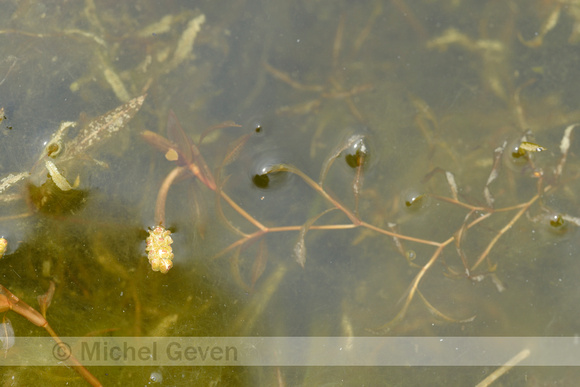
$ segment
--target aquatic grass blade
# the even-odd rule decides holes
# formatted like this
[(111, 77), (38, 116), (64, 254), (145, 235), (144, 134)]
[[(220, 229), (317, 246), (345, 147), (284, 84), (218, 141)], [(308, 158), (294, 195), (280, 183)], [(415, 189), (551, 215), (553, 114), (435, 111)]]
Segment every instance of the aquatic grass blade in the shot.
[(144, 94), (139, 97), (135, 98), (120, 106), (94, 119), (81, 129), (78, 135), (65, 146), (64, 153), (60, 160), (64, 161), (85, 153), (94, 146), (109, 138), (114, 134), (126, 126), (129, 121), (133, 118), (140, 109), (147, 95)]

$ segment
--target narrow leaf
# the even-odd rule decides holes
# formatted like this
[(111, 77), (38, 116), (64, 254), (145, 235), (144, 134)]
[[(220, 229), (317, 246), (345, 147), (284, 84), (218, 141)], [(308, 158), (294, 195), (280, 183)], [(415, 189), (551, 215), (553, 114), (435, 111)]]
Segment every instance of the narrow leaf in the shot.
[(557, 165), (555, 173), (558, 178), (561, 174), (564, 166), (566, 162), (567, 157), (570, 146), (570, 140), (572, 132), (575, 127), (580, 124), (573, 124), (568, 126), (565, 130), (564, 135), (561, 141), (560, 149), (562, 156), (558, 165)]
[(233, 143), (229, 146), (228, 151), (220, 167), (223, 168), (231, 163), (236, 160), (241, 152), (247, 141), (251, 138), (251, 134), (246, 134), (238, 139)]
[(336, 147), (335, 147), (331, 153), (326, 159), (323, 165), (320, 176), (319, 180), (319, 184), (322, 186), (328, 172), (331, 166), (334, 162), (340, 155), (343, 151), (347, 149), (357, 142), (363, 140), (365, 136), (361, 134), (357, 134), (349, 137), (346, 141), (341, 143)]
[(307, 222), (300, 228), (298, 238), (293, 250), (296, 261), (304, 268), (306, 259), (306, 255), (305, 236), (308, 231), (313, 224), (315, 222), (321, 217), (327, 213), (337, 208), (330, 208), (315, 216), (307, 220)]
[(268, 257), (267, 248), (265, 244), (263, 239), (261, 239), (259, 244), (258, 253), (253, 263), (252, 269), (251, 280), (251, 289), (253, 290), (254, 287), (259, 278), (261, 277), (264, 272), (267, 265)]
[(110, 137), (115, 133), (126, 126), (127, 124), (135, 115), (140, 109), (146, 97), (146, 93), (142, 96), (135, 98), (124, 104), (91, 121), (81, 129), (77, 137), (65, 146), (64, 153), (62, 159), (63, 161), (69, 159), (86, 152), (92, 147)]
[(167, 127), (167, 131), (168, 137), (173, 143), (177, 145), (177, 151), (179, 155), (178, 164), (183, 165), (190, 164), (193, 160), (193, 155), (191, 151), (192, 142), (189, 137), (184, 131), (175, 114), (171, 109), (168, 114)]
[(224, 121), (224, 122), (214, 125), (205, 130), (201, 135), (198, 141), (199, 146), (205, 138), (210, 134), (217, 130), (218, 130), (231, 127), (242, 127), (242, 125), (237, 124), (233, 121)]
[(240, 264), (239, 259), (241, 251), (241, 247), (237, 247), (230, 258), (230, 267), (233, 278), (236, 283), (243, 289), (249, 293), (251, 290), (242, 277), (240, 269)]
[(177, 145), (170, 141), (164, 137), (156, 133), (147, 130), (141, 133), (142, 138), (151, 145), (160, 151), (165, 154), (169, 151), (172, 150), (176, 151)]
[(494, 162), (489, 176), (484, 189), (484, 196), (489, 207), (492, 208), (495, 200), (488, 186), (494, 181), (495, 181), (498, 176), (501, 165), (501, 161), (505, 148), (507, 144), (506, 140), (502, 145), (494, 150)]
[(454, 200), (459, 201), (458, 198), (458, 188), (455, 179), (454, 174), (448, 171), (445, 171), (446, 178), (451, 190), (452, 196)]
[(13, 327), (10, 320), (4, 315), (0, 324), (0, 349), (3, 349), (5, 353), (4, 356), (6, 358), (9, 350), (14, 346), (15, 342), (15, 336)]
[(178, 148), (176, 150), (179, 156), (178, 162), (181, 165), (186, 165), (194, 175), (200, 179), (203, 183), (211, 189), (215, 191), (216, 187), (214, 178), (198, 148), (190, 139), (183, 129), (177, 118), (172, 110), (170, 110), (168, 118), (167, 129), (169, 139), (176, 144)]

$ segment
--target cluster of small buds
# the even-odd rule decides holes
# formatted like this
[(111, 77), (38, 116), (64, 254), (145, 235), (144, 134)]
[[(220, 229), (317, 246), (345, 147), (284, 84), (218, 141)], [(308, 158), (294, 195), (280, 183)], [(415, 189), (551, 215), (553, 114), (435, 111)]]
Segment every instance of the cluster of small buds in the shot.
[(153, 271), (159, 271), (165, 274), (174, 266), (172, 261), (174, 256), (171, 246), (170, 246), (173, 242), (170, 231), (160, 225), (149, 230), (149, 235), (146, 240), (146, 251), (148, 254), (148, 258)]
[(0, 237), (0, 257), (1, 259), (6, 251), (8, 243), (6, 239), (2, 237), (1, 239)]

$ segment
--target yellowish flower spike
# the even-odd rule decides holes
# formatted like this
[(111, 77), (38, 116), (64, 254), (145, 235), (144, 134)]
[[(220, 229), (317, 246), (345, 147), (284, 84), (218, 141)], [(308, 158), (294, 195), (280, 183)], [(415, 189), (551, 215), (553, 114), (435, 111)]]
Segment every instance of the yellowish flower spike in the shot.
[(148, 258), (153, 271), (159, 271), (165, 274), (174, 266), (172, 261), (174, 256), (170, 245), (174, 242), (170, 236), (171, 232), (160, 225), (149, 230), (149, 235), (146, 240), (146, 251), (148, 254)]
[(0, 237), (0, 258), (2, 258), (7, 248), (7, 245), (8, 243), (6, 239), (2, 237), (1, 239)]

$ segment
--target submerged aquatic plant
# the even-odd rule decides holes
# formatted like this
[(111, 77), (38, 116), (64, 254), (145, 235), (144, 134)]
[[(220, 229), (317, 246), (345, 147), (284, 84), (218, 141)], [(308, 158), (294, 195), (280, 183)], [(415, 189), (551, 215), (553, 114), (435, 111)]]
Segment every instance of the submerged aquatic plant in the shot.
[[(233, 99), (244, 100), (239, 111), (247, 112), (256, 103), (267, 79), (281, 80), (283, 92), (298, 90), (305, 102), (298, 105), (295, 99), (277, 112), (286, 115), (307, 115), (318, 122), (308, 124), (317, 130), (311, 142), (311, 157), (308, 167), (291, 158), (273, 157), (240, 174), (247, 184), (258, 186), (257, 193), (276, 205), (282, 214), (291, 213), (292, 220), (271, 217), (241, 197), (235, 181), (239, 176), (227, 174), (251, 151), (253, 133), (246, 133), (231, 142), (225, 154), (213, 153), (201, 143), (206, 133), (196, 142), (187, 136), (173, 113), (169, 114), (167, 139), (149, 131), (142, 135), (164, 155), (156, 161), (171, 169), (160, 185), (150, 173), (156, 167), (149, 157), (137, 161), (148, 167), (136, 187), (146, 194), (156, 190), (155, 218), (147, 236), (137, 219), (140, 234), (124, 223), (127, 219), (111, 221), (101, 216), (74, 217), (71, 222), (61, 221), (85, 206), (88, 196), (79, 189), (78, 175), (70, 162), (81, 158), (81, 165), (104, 165), (93, 158), (90, 136), (84, 136), (79, 123), (63, 123), (62, 136), (49, 142), (32, 170), (34, 177), (48, 178), (45, 185), (26, 191), (32, 203), (26, 216), (36, 212), (40, 221), (36, 230), (62, 229), (80, 222), (90, 223), (90, 236), (72, 234), (78, 252), (90, 252), (79, 257), (74, 249), (62, 250), (60, 236), (69, 236), (69, 229), (58, 233), (59, 239), (44, 238), (38, 246), (53, 246), (56, 251), (47, 262), (60, 266), (57, 273), (37, 264), (33, 258), (19, 261), (24, 264), (6, 275), (26, 274), (25, 279), (53, 276), (61, 293), (85, 295), (80, 305), (92, 315), (79, 314), (80, 325), (75, 319), (75, 331), (85, 334), (84, 328), (103, 315), (91, 310), (101, 306), (112, 318), (94, 329), (130, 326), (132, 334), (153, 333), (166, 336), (177, 331), (191, 334), (189, 319), (194, 312), (206, 310), (210, 302), (189, 292), (182, 297), (181, 287), (192, 282), (192, 273), (173, 261), (172, 239), (189, 232), (188, 226), (172, 228), (179, 221), (165, 206), (172, 202), (181, 208), (193, 202), (195, 213), (185, 221), (196, 222), (208, 205), (199, 201), (204, 192), (216, 200), (210, 204), (219, 223), (228, 227), (220, 236), (228, 237), (229, 246), (220, 246), (214, 257), (218, 270), (224, 268), (222, 261), (228, 257), (231, 275), (240, 288), (251, 294), (249, 306), (225, 324), (232, 333), (249, 332), (251, 326), (262, 318), (267, 321), (269, 314), (263, 313), (269, 300), (275, 296), (283, 277), (294, 267), (298, 277), (313, 278), (318, 274), (328, 275), (334, 268), (316, 266), (313, 262), (322, 262), (319, 251), (328, 249), (327, 236), (337, 236), (332, 241), (352, 246), (352, 258), (338, 257), (356, 269), (372, 266), (365, 277), (357, 277), (358, 272), (342, 284), (344, 291), (336, 294), (342, 305), (342, 333), (350, 336), (358, 333), (350, 307), (359, 302), (381, 321), (395, 317), (388, 323), (371, 330), (382, 334), (404, 319), (399, 328), (413, 331), (408, 326), (430, 326), (425, 319), (410, 321), (413, 315), (408, 313), (411, 303), (423, 304), (439, 321), (471, 321), (473, 313), (453, 308), (453, 318), (441, 312), (444, 300), (463, 296), (459, 293), (432, 292), (432, 283), (445, 285), (434, 268), (438, 266), (447, 278), (491, 282), (500, 290), (502, 273), (495, 270), (506, 262), (504, 246), (498, 245), (527, 219), (546, 227), (560, 238), (562, 234), (569, 236), (578, 223), (574, 210), (546, 200), (554, 193), (566, 193), (570, 199), (576, 190), (571, 183), (577, 180), (577, 172), (565, 168), (567, 156), (576, 156), (569, 149), (573, 126), (567, 126), (579, 116), (546, 113), (545, 117), (557, 120), (548, 124), (516, 125), (519, 133), (512, 143), (477, 131), (477, 148), (487, 150), (486, 157), (473, 164), (474, 147), (466, 146), (467, 136), (458, 135), (456, 146), (444, 139), (450, 120), (438, 122), (435, 117), (443, 110), (454, 116), (462, 109), (477, 114), (480, 110), (462, 102), (466, 96), (482, 95), (486, 100), (495, 95), (505, 102), (510, 100), (511, 86), (528, 76), (526, 64), (511, 61), (520, 51), (507, 36), (521, 25), (515, 15), (530, 7), (515, 7), (509, 3), (508, 21), (500, 36), (490, 26), (501, 27), (490, 9), (500, 3), (487, 4), (481, 20), (478, 38), (469, 36), (473, 31), (450, 30), (443, 24), (432, 29), (421, 16), (427, 2), (406, 5), (404, 1), (389, 2), (390, 12), (381, 12), (382, 2), (374, 2), (376, 9), (365, 23), (361, 16), (352, 21), (353, 12), (345, 12), (338, 23), (330, 22), (337, 36), (328, 45), (333, 62), (317, 59), (315, 55), (304, 55), (307, 60), (300, 68), (301, 55), (287, 62), (281, 52), (260, 41), (259, 50), (268, 50), (256, 56), (248, 45), (232, 51), (228, 43), (220, 45), (215, 40), (225, 41), (232, 34), (241, 43), (246, 28), (239, 29), (235, 21), (238, 8), (208, 14), (208, 19), (197, 11), (174, 14), (153, 12), (148, 19), (145, 11), (139, 16), (151, 24), (134, 32), (137, 19), (112, 14), (98, 21), (103, 9), (88, 0), (85, 12), (77, 12), (70, 23), (63, 22), (63, 31), (43, 25), (43, 31), (21, 34), (29, 51), (38, 39), (43, 44), (56, 40), (71, 41), (71, 37), (90, 47), (85, 54), (91, 64), (81, 73), (68, 66), (61, 66), (74, 77), (69, 89), (81, 98), (92, 103), (101, 94), (92, 92), (88, 88), (104, 89), (124, 104), (131, 100), (130, 94), (150, 82), (158, 111), (150, 116), (165, 120), (168, 105), (183, 112), (182, 100), (187, 100), (187, 110), (205, 111), (214, 96), (231, 94)], [(381, 173), (390, 168), (414, 181), (404, 183), (386, 173), (377, 179), (372, 163), (378, 162), (371, 141), (360, 131), (351, 131), (346, 137), (335, 136), (338, 126), (328, 115), (350, 114), (360, 124), (379, 130), (403, 127), (411, 145), (407, 160), (394, 156), (383, 164), (403, 164), (383, 168)], [(471, 59), (469, 76), (439, 77), (425, 65), (414, 64), (412, 60), (437, 59), (437, 53), (421, 53), (424, 47), (451, 53), (454, 64), (460, 51), (462, 58)], [(540, 134), (538, 127), (567, 127), (560, 152), (543, 137), (539, 142), (523, 132), (530, 128)], [(252, 92), (241, 84), (229, 89), (229, 72), (235, 73), (236, 80), (246, 75), (237, 65), (251, 62), (260, 79)], [(0, 181), (0, 199), (9, 201), (16, 192), (13, 188), (30, 176), (29, 171), (5, 174)], [(152, 268), (164, 273), (171, 269), (169, 277), (146, 272), (147, 262), (133, 242), (148, 236), (146, 251)], [(456, 217), (435, 219), (423, 228), (405, 223), (418, 223), (428, 214), (442, 207)], [(281, 199), (280, 191), (289, 186), (310, 189), (312, 196)], [(390, 278), (397, 276), (409, 287), (397, 304), (403, 289), (394, 294), (384, 291)], [(552, 15), (539, 29), (545, 45), (551, 44), (548, 40), (559, 33), (552, 29), (556, 24)], [(176, 182), (188, 178), (196, 181), (183, 197), (170, 190)], [(216, 51), (231, 52), (236, 72), (216, 62)], [(410, 158), (417, 160), (428, 153), (429, 166), (419, 172), (408, 170)], [(0, 86), (8, 75), (19, 74), (20, 63), (37, 63), (23, 56), (25, 61), (7, 63), (11, 68), (1, 74)], [(466, 10), (466, 2), (450, 1), (439, 4), (442, 11)], [(323, 288), (317, 278), (313, 282), (302, 281), (313, 289), (295, 289), (315, 297)], [(372, 278), (378, 279), (368, 291), (357, 291), (357, 302), (350, 302), (351, 290), (363, 283), (371, 284)], [(397, 51), (383, 52), (381, 47), (392, 47), (383, 37), (393, 37), (383, 29), (396, 31)], [(461, 171), (473, 176), (477, 167), (485, 167), (489, 175), (477, 177), (479, 185), (471, 183)], [(227, 287), (213, 278), (202, 291), (214, 294)], [(377, 262), (404, 266), (392, 274), (376, 268)], [(572, 12), (557, 2), (542, 2), (544, 8), (554, 7), (571, 18)], [(383, 291), (379, 308), (369, 308), (365, 300)], [(406, 126), (413, 109), (418, 113), (415, 122), (423, 136)], [(562, 160), (551, 167), (541, 163), (544, 157), (556, 154)], [(388, 97), (401, 101), (402, 118), (392, 114), (393, 105)], [(453, 167), (432, 156), (441, 150), (454, 161)], [(292, 245), (278, 248), (276, 234), (289, 237)], [(56, 204), (69, 196), (62, 190), (74, 195), (75, 206)], [(29, 298), (17, 285), (4, 282), (14, 293)], [(28, 6), (22, 6), (11, 20), (20, 21)], [(416, 40), (402, 36), (406, 27), (415, 32)], [(326, 15), (332, 10), (323, 4), (310, 2), (309, 7), (322, 7)], [(418, 72), (408, 84), (405, 79), (414, 65)], [(196, 52), (197, 62), (191, 63), (198, 44), (206, 45), (207, 50)], [(74, 301), (60, 310), (65, 314), (74, 312)], [(349, 53), (342, 49), (347, 36), (353, 44)], [(461, 87), (440, 87), (443, 82), (461, 82)], [(391, 10), (399, 11), (406, 16), (398, 23)], [(485, 114), (501, 115), (501, 109), (496, 105)], [(351, 37), (348, 24), (363, 28)], [(537, 45), (525, 32), (523, 41), (530, 46)], [(234, 309), (217, 312), (230, 320)], [(375, 323), (357, 316), (363, 328)], [(554, 93), (549, 103), (570, 95)], [(91, 259), (98, 263), (97, 276), (89, 265)], [(312, 163), (320, 149), (327, 157)], [(509, 118), (502, 117), (501, 127), (511, 127)], [(117, 284), (106, 292), (104, 283), (109, 280)], [(0, 33), (12, 37), (18, 32), (4, 29)], [(71, 272), (71, 281), (63, 281), (64, 270)], [(56, 50), (53, 56), (61, 64), (63, 55)], [(546, 68), (546, 80), (554, 76), (553, 69)], [(396, 305), (400, 313), (387, 311), (389, 305)], [(376, 241), (380, 248), (366, 254)], [(436, 65), (449, 70), (448, 64), (436, 61)], [(242, 297), (233, 296), (234, 301), (243, 306)], [(120, 20), (127, 27), (113, 25), (113, 20)], [(11, 245), (18, 244), (22, 238), (11, 238)], [(185, 254), (175, 244), (176, 256)], [(202, 254), (197, 247), (187, 254)], [(108, 313), (114, 307), (120, 308), (118, 314)], [(434, 105), (432, 110), (418, 95)], [(167, 370), (160, 371), (168, 384)], [(203, 261), (194, 271), (210, 264)], [(372, 43), (374, 36), (381, 36), (380, 42)], [(129, 175), (125, 165), (121, 165), (122, 173)], [(144, 199), (140, 203), (153, 212)], [(435, 237), (427, 227), (439, 231)], [(373, 44), (360, 50), (365, 41)], [(267, 21), (256, 28), (271, 26)], [(241, 97), (235, 94), (236, 90), (244, 90)], [(492, 130), (494, 122), (482, 129)], [(327, 137), (339, 139), (335, 145)], [(175, 80), (167, 75), (176, 71)], [(104, 139), (107, 131), (96, 136)], [(319, 71), (319, 62), (327, 71)], [(306, 140), (299, 147), (308, 148)], [(535, 75), (542, 70), (534, 66)], [(212, 325), (217, 314), (211, 314)], [(301, 135), (308, 136), (301, 126)], [(106, 197), (107, 202), (117, 198)]]
[[(232, 273), (238, 284), (247, 291), (251, 291), (263, 272), (267, 261), (267, 256), (262, 240), (251, 271), (250, 284), (242, 275), (239, 258), (242, 249), (269, 234), (285, 232), (298, 232), (293, 251), (295, 260), (300, 266), (305, 267), (307, 256), (305, 238), (309, 230), (342, 230), (360, 228), (390, 237), (401, 253), (418, 272), (409, 285), (398, 314), (389, 322), (371, 331), (384, 332), (403, 319), (412, 301), (418, 296), (432, 313), (446, 321), (463, 322), (471, 321), (475, 317), (451, 318), (440, 311), (420, 292), (420, 284), (427, 273), (441, 257), (444, 250), (449, 246), (454, 246), (463, 265), (463, 273), (446, 266), (450, 276), (463, 277), (478, 282), (489, 276), (501, 292), (503, 286), (495, 274), (497, 264), (491, 261), (490, 254), (495, 245), (537, 201), (544, 208), (543, 197), (559, 187), (563, 169), (569, 150), (571, 132), (576, 125), (567, 126), (562, 139), (560, 163), (551, 171), (545, 171), (534, 165), (529, 153), (544, 151), (544, 147), (529, 141), (525, 138), (518, 140), (518, 155), (524, 157), (531, 173), (531, 177), (537, 179), (537, 192), (524, 202), (501, 208), (495, 208), (495, 198), (490, 188), (499, 176), (501, 164), (507, 149), (506, 143), (495, 149), (493, 165), (483, 191), (486, 205), (474, 205), (462, 199), (454, 173), (436, 168), (425, 177), (427, 181), (440, 173), (444, 175), (450, 192), (450, 196), (442, 196), (428, 192), (415, 192), (405, 199), (405, 207), (418, 210), (431, 200), (450, 203), (467, 211), (463, 221), (452, 235), (442, 241), (426, 239), (405, 234), (397, 230), (395, 223), (389, 223), (386, 227), (368, 222), (362, 218), (358, 210), (362, 189), (363, 177), (371, 156), (364, 135), (347, 136), (330, 152), (322, 166), (319, 181), (314, 180), (295, 166), (283, 163), (272, 165), (263, 171), (260, 182), (255, 184), (264, 189), (262, 182), (272, 175), (283, 173), (297, 175), (328, 204), (326, 208), (297, 225), (283, 226), (267, 226), (256, 217), (248, 212), (225, 192), (226, 179), (215, 179), (196, 144), (185, 134), (174, 114), (170, 111), (168, 129), (172, 141), (151, 132), (143, 132), (143, 138), (163, 152), (167, 159), (179, 163), (167, 176), (162, 184), (157, 197), (156, 221), (161, 225), (150, 232), (160, 239), (169, 237), (168, 231), (162, 226), (166, 225), (165, 210), (169, 188), (180, 177), (190, 173), (217, 195), (217, 211), (223, 221), (240, 238), (215, 255), (215, 259), (232, 252)], [(476, 226), (495, 215), (508, 212), (514, 213), (495, 234), (480, 253), (473, 260), (463, 247), (465, 236)], [(343, 155), (346, 163), (354, 170), (352, 189), (354, 207), (350, 208), (328, 190), (324, 184), (333, 163)], [(226, 216), (221, 206), (221, 201), (227, 202), (231, 208), (257, 229), (252, 232), (244, 232)], [(249, 138), (247, 133), (234, 142), (219, 169), (218, 176), (225, 165), (235, 160), (243, 149)], [(415, 252), (404, 247), (409, 242), (430, 246), (436, 249), (425, 263), (419, 264)], [(331, 211), (340, 211), (349, 219), (347, 223), (325, 224), (316, 224)], [(151, 260), (152, 243), (149, 236), (147, 246), (153, 269), (159, 269), (159, 262), (169, 262), (155, 257)], [(577, 219), (570, 215), (559, 215), (550, 222), (557, 228), (563, 220)], [(165, 248), (160, 250), (166, 255), (172, 251)], [(487, 269), (481, 269), (483, 262), (487, 262)]]
[[(20, 299), (0, 284), (0, 313), (9, 311), (13, 311), (39, 327), (45, 329), (58, 345), (61, 351), (68, 355), (62, 358), (89, 383), (93, 386), (101, 386), (101, 384), (80, 362), (71, 352), (70, 348), (65, 344), (51, 327), (46, 319), (43, 315)], [(6, 354), (14, 344), (14, 331), (9, 319), (4, 319), (0, 325), (2, 338), (2, 348)], [(45, 313), (52, 300), (55, 284), (51, 282), (50, 288), (46, 295), (39, 299), (42, 309)], [(7, 242), (4, 238), (0, 238), (0, 245), (3, 253), (7, 246)]]
[[(61, 213), (71, 211), (67, 206), (65, 210), (59, 209), (63, 204), (59, 193), (77, 199), (74, 205), (80, 205), (86, 195), (81, 191), (73, 190), (79, 184), (79, 176), (76, 177), (74, 186), (70, 184), (55, 163), (62, 165), (82, 157), (91, 159), (92, 150), (126, 126), (140, 109), (147, 95), (144, 94), (90, 121), (80, 129), (72, 139), (67, 139), (69, 130), (73, 129), (79, 124), (75, 122), (63, 122), (42, 151), (40, 156), (30, 172), (24, 172), (17, 174), (10, 174), (0, 181), (0, 193), (11, 188), (20, 182), (24, 181), (30, 177), (34, 178), (48, 172), (49, 179), (38, 187), (30, 183), (28, 200), (34, 205), (39, 212)], [(32, 323), (46, 330), (64, 352), (69, 354), (67, 363), (78, 372), (86, 381), (95, 386), (101, 386), (100, 382), (73, 356), (46, 320), (46, 312), (52, 300), (55, 290), (55, 284), (51, 280), (49, 289), (46, 294), (38, 297), (41, 313), (34, 309), (16, 296), (5, 287), (0, 284), (0, 312), (13, 311), (24, 317)], [(10, 344), (9, 329), (13, 329), (9, 322), (3, 323), (5, 340), (4, 349), (8, 351)], [(3, 236), (0, 240), (0, 259), (8, 248), (8, 241)], [(59, 196), (57, 209), (53, 208), (52, 198)], [(26, 213), (18, 217), (27, 217), (32, 213)]]

